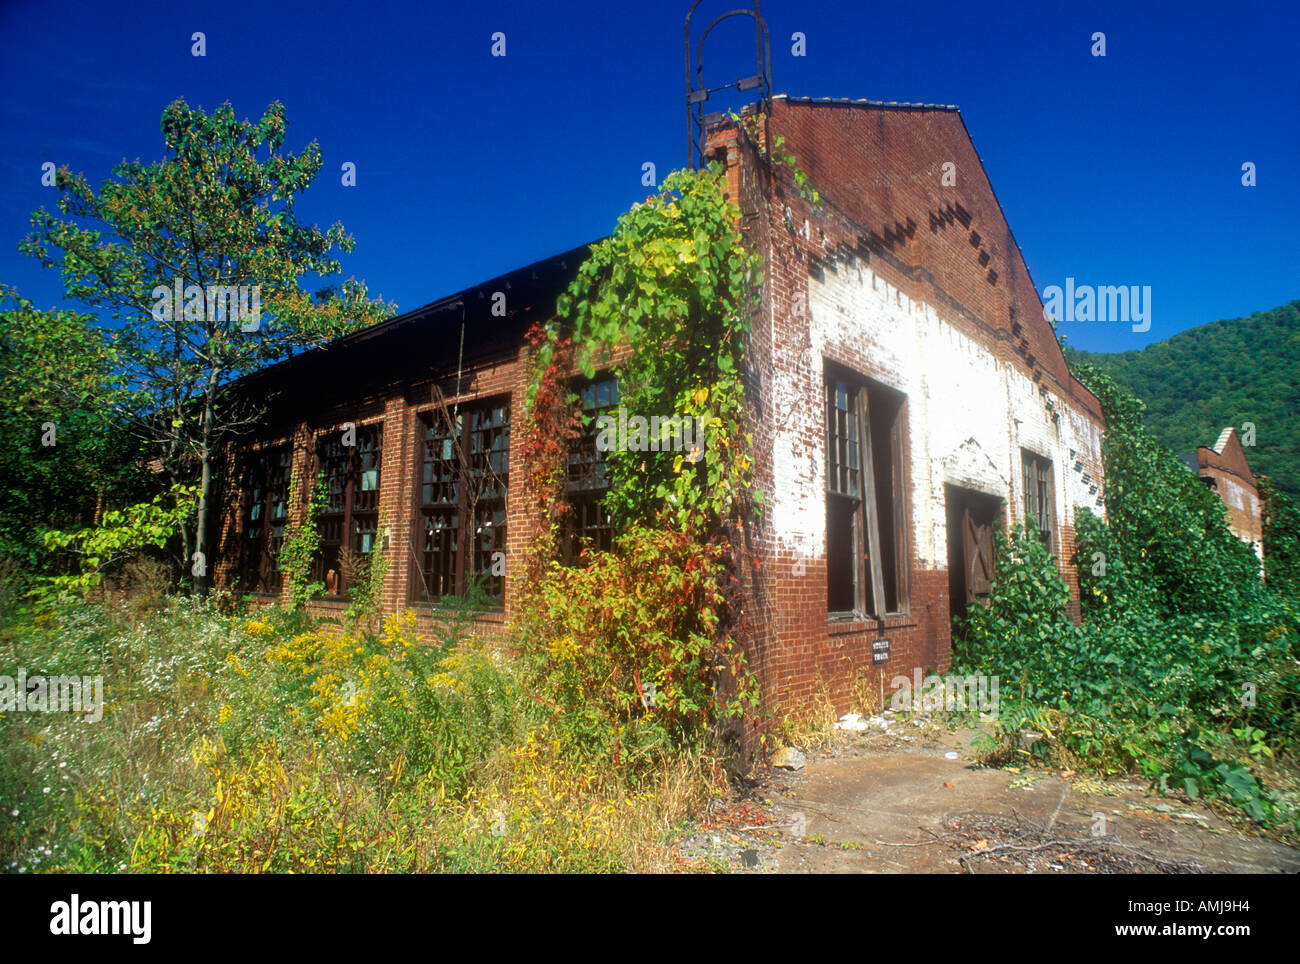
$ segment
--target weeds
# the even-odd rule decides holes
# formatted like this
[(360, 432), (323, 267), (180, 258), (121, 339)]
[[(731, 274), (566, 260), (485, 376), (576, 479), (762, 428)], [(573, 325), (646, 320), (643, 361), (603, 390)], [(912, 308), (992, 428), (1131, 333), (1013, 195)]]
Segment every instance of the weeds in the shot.
[(702, 750), (662, 753), (632, 774), (579, 756), (532, 693), (521, 664), (492, 651), (464, 630), (470, 623), (449, 618), (434, 641), (422, 638), (409, 614), (388, 618), (378, 632), (313, 622), (304, 613), (270, 609), (243, 615), (224, 598), (202, 603), (169, 598), (145, 616), (96, 604), (59, 605), (43, 614), (6, 612), (2, 672), (103, 674), (106, 702), (103, 722), (91, 725), (70, 714), (0, 714), (2, 760), (0, 858), (10, 872), (195, 872), (606, 871), (663, 869), (670, 832), (726, 784), (719, 762)]

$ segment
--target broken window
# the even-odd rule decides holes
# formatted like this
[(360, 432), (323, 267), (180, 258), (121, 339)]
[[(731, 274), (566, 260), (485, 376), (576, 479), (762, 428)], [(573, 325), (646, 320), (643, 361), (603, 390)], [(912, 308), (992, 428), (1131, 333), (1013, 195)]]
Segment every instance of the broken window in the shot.
[(382, 425), (377, 424), (355, 428), (355, 445), (345, 447), (341, 430), (320, 437), (317, 448), (317, 469), (324, 475), (327, 491), (326, 502), (319, 513), (317, 523), (320, 540), (320, 555), (315, 565), (314, 578), (323, 583), (328, 596), (342, 595), (357, 583), (371, 561), (377, 535), (380, 462), (382, 449)]
[(243, 536), (241, 575), (244, 586), (254, 592), (277, 594), (281, 586), (278, 557), (288, 519), (288, 501), (292, 454), (287, 445), (248, 455), (245, 465), (243, 488), (247, 496), (242, 528)]
[(444, 596), (463, 595), (479, 579), (490, 597), (504, 604), (504, 568), (506, 545), (506, 500), (508, 475), (510, 406), (506, 400), (481, 405), (461, 407), (455, 412), (444, 407), (422, 416), (424, 431), (421, 476), (422, 557), (419, 578), (413, 594), (416, 599), (435, 602)]
[(829, 365), (825, 382), (826, 418), (828, 612), (838, 616), (881, 616), (906, 609), (907, 575), (904, 530), (905, 521), (902, 464), (902, 417), (904, 397), (899, 393)]
[(1023, 502), (1026, 517), (1034, 522), (1045, 546), (1051, 551), (1055, 551), (1053, 535), (1054, 531), (1054, 492), (1052, 462), (1027, 450), (1022, 450), (1022, 468)]
[(573, 443), (569, 453), (565, 494), (572, 511), (566, 518), (561, 538), (561, 555), (566, 564), (576, 564), (583, 548), (606, 550), (612, 547), (614, 528), (603, 501), (610, 485), (605, 455), (597, 447), (597, 417), (617, 410), (620, 399), (617, 379), (603, 378), (578, 387), (582, 421), (580, 435)]

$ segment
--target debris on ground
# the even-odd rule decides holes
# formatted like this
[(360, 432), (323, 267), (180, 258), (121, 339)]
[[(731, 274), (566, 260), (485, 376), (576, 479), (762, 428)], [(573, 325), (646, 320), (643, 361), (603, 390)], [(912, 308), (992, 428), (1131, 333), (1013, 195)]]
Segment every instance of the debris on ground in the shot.
[(1013, 810), (1011, 817), (989, 814), (968, 814), (953, 820), (949, 826), (953, 848), (959, 852), (959, 862), (967, 874), (984, 871), (1033, 873), (1041, 871), (1084, 873), (1207, 873), (1207, 868), (1200, 863), (1165, 858), (1119, 841), (1114, 834), (1078, 836), (1056, 827), (1042, 825)]
[(797, 749), (790, 747), (782, 747), (773, 757), (771, 763), (773, 767), (795, 771), (803, 768), (806, 764), (806, 757)]

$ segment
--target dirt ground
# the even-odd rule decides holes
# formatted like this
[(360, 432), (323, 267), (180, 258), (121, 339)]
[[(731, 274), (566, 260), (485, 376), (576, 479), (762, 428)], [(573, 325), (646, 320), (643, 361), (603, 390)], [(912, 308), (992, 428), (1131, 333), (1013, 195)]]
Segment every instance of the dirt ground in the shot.
[(675, 861), (684, 869), (753, 873), (1221, 873), (1300, 872), (1300, 851), (1238, 829), (1198, 802), (1151, 794), (1143, 783), (1113, 782), (1067, 772), (982, 768), (972, 747), (980, 730), (953, 730), (932, 723), (875, 717), (865, 732), (839, 733), (833, 745), (805, 752), (806, 764), (796, 771), (770, 767), (757, 772), (727, 800), (719, 800), (675, 847)]

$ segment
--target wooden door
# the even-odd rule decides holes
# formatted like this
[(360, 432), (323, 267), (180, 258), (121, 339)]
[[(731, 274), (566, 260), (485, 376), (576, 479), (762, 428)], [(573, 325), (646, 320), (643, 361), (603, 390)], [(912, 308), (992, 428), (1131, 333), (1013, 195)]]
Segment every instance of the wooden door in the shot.
[(967, 606), (977, 598), (987, 595), (991, 590), (993, 574), (993, 551), (992, 520), (985, 516), (978, 516), (967, 503), (962, 510), (962, 549), (964, 565), (966, 596), (965, 602)]

